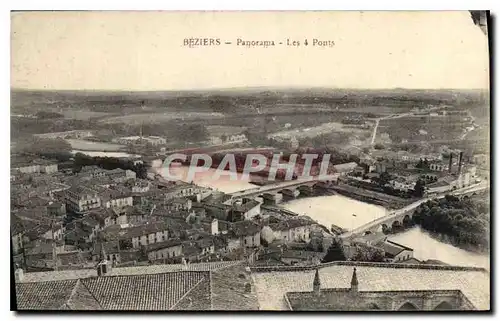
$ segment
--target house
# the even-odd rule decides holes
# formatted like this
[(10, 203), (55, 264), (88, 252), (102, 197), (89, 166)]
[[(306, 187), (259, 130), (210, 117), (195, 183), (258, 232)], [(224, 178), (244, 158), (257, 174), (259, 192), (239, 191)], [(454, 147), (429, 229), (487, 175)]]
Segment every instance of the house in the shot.
[(115, 187), (117, 188), (109, 188), (101, 192), (100, 194), (102, 205), (107, 208), (122, 208), (128, 206), (133, 206), (133, 198), (131, 193), (127, 190), (123, 188)]
[(416, 182), (417, 181), (413, 181), (410, 179), (401, 177), (397, 177), (389, 182), (389, 183), (394, 189), (402, 191), (409, 191), (414, 189)]
[(257, 216), (261, 214), (261, 203), (253, 199), (243, 198), (245, 199), (239, 199), (233, 203), (232, 208), (230, 214), (230, 218), (229, 220), (234, 222), (244, 220), (250, 220)]
[(441, 172), (448, 171), (449, 169), (449, 165), (445, 163), (439, 162), (440, 161), (436, 162), (434, 161), (429, 164), (429, 169), (432, 171), (437, 171)]
[(199, 258), (202, 254), (202, 250), (192, 242), (188, 241), (189, 242), (183, 242), (182, 245), (182, 255), (187, 262), (193, 262), (199, 260)]
[(162, 222), (155, 223), (157, 222), (127, 228), (123, 230), (120, 234), (120, 239), (127, 242), (133, 248), (139, 248), (141, 245), (144, 246), (168, 240), (169, 233), (168, 228), (166, 224)]
[(260, 235), (261, 227), (251, 221), (241, 221), (232, 224), (229, 232), (228, 230), (228, 239), (239, 239), (239, 244), (243, 247), (249, 248), (256, 247), (260, 247)]
[(443, 193), (447, 192), (451, 190), (451, 187), (449, 183), (445, 181), (440, 181), (425, 185), (426, 191), (428, 194)]
[(95, 240), (99, 232), (102, 228), (100, 222), (92, 216), (87, 215), (82, 218), (74, 221), (66, 225), (67, 232), (64, 238), (72, 240), (67, 244), (74, 244), (74, 238), (80, 237), (78, 241), (82, 241), (86, 243), (91, 243)]
[(161, 137), (155, 136), (150, 136), (146, 137), (143, 137), (141, 138), (147, 142), (147, 144), (154, 146), (165, 145), (166, 143), (166, 139)]
[(20, 222), (17, 222), (12, 225), (11, 232), (12, 248), (13, 254), (19, 254), (22, 250), (24, 247), (23, 241), (24, 235), (24, 228)]
[(58, 201), (54, 202), (52, 202), (47, 205), (47, 214), (51, 216), (62, 216), (66, 214), (66, 204), (62, 202)]
[(203, 238), (195, 242), (196, 246), (197, 246), (201, 249), (201, 253), (202, 255), (207, 254), (213, 254), (215, 250), (215, 247), (213, 239), (206, 237), (208, 238)]
[(248, 140), (245, 134), (233, 134), (235, 135), (230, 135), (223, 137), (224, 143), (236, 143), (245, 142)]
[(118, 241), (111, 241), (107, 242), (100, 242), (95, 244), (93, 248), (91, 253), (93, 262), (99, 262), (104, 249), (104, 251), (107, 260), (113, 264), (121, 263), (120, 252), (120, 246)]
[(171, 212), (184, 210), (188, 211), (191, 210), (192, 206), (192, 202), (190, 199), (182, 197), (183, 198), (178, 198), (170, 200), (163, 206), (166, 210)]
[(409, 259), (413, 258), (413, 249), (407, 247), (403, 245), (393, 242), (389, 240), (386, 240), (380, 244), (379, 247), (382, 248), (385, 253), (386, 260), (390, 262), (394, 262), (405, 261)]
[(199, 193), (202, 189), (199, 187), (193, 184), (185, 183), (180, 183), (182, 184), (177, 184), (174, 186), (167, 188), (167, 190), (164, 195), (166, 200), (169, 200), (177, 198), (186, 197), (190, 197), (194, 196)]
[(92, 218), (100, 224), (101, 229), (105, 228), (111, 225), (116, 224), (115, 217), (115, 213), (112, 209), (104, 208), (97, 208), (89, 211), (85, 213), (87, 217), (91, 217)]
[(116, 216), (114, 224), (120, 224), (122, 225), (127, 224), (131, 226), (141, 225), (145, 223), (152, 218), (149, 216), (150, 212), (136, 206), (128, 206), (118, 209), (114, 209), (115, 214)]
[(125, 170), (118, 168), (110, 170), (103, 169), (97, 166), (84, 166), (78, 174), (78, 177), (83, 178), (90, 178), (92, 179), (102, 177), (108, 177), (118, 182), (123, 182), (129, 179), (136, 179), (136, 173), (130, 170)]
[(387, 236), (382, 232), (378, 232), (374, 233), (370, 233), (359, 237), (353, 240), (353, 243), (359, 243), (370, 246), (375, 246), (384, 242), (387, 240)]
[(141, 179), (137, 179), (133, 180), (129, 180), (127, 185), (131, 188), (132, 193), (143, 193), (147, 192), (151, 189), (151, 185), (152, 185), (149, 181)]
[(355, 170), (356, 167), (358, 167), (358, 164), (354, 162), (350, 162), (350, 163), (339, 164), (337, 165), (333, 165), (333, 167), (337, 173), (341, 176), (344, 176), (351, 172)]
[(295, 218), (293, 219), (285, 220), (278, 223), (274, 223), (269, 225), (274, 233), (274, 238), (277, 240), (281, 240), (286, 243), (291, 242), (304, 242), (309, 243), (310, 237), (311, 228), (315, 225), (314, 221), (308, 220), (301, 218)]
[(165, 241), (148, 245), (145, 248), (149, 261), (162, 260), (179, 257), (183, 254), (182, 249), (183, 251), (182, 243), (180, 239), (173, 239)]
[(50, 174), (58, 172), (58, 167), (57, 163), (53, 163), (48, 161), (42, 161), (44, 162), (40, 162), (40, 171), (41, 173)]
[(65, 191), (65, 195), (66, 205), (67, 210), (73, 212), (84, 212), (101, 206), (101, 199), (97, 191), (82, 185), (78, 185), (70, 188)]
[[(232, 252), (234, 251), (242, 248), (240, 240), (240, 238), (235, 236), (232, 232), (229, 234), (220, 235), (214, 239), (214, 243), (216, 243), (216, 251), (218, 248), (217, 244), (218, 246), (219, 244), (219, 249), (225, 252)], [(220, 242), (216, 241), (220, 240)]]
[(325, 255), (325, 253), (319, 252), (308, 251), (294, 250), (286, 250), (279, 254), (280, 260), (284, 263), (288, 265), (302, 265), (307, 266), (316, 265), (320, 264), (322, 259)]

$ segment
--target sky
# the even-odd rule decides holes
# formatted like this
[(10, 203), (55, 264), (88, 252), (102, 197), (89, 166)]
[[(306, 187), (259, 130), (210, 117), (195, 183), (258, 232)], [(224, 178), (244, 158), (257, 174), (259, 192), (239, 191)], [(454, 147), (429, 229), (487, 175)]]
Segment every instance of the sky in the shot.
[[(487, 38), (478, 27), (474, 25), (468, 11), (442, 12), (351, 12), (18, 12), (11, 15), (11, 84), (12, 88), (63, 90), (179, 90), (244, 87), (311, 87), (376, 89), (381, 88), (430, 88), (485, 89), (489, 87)], [(284, 42), (288, 39), (309, 42), (309, 46), (289, 47), (283, 45), (265, 48), (247, 48), (234, 45), (238, 37), (244, 40), (271, 40)], [(183, 46), (183, 38), (220, 38), (222, 42), (231, 41), (232, 45), (191, 48)], [(335, 41), (335, 46), (326, 48), (311, 46), (312, 38)]]

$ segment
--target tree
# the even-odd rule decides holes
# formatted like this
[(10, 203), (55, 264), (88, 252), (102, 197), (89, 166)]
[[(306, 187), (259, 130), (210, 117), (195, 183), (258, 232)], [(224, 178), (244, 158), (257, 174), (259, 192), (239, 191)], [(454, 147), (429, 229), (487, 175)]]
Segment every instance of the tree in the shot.
[(322, 263), (324, 263), (336, 261), (345, 261), (346, 259), (342, 246), (341, 241), (334, 239), (332, 243), (322, 261)]
[(418, 197), (423, 197), (423, 196), (425, 193), (425, 184), (422, 180), (418, 179), (414, 187), (414, 192), (413, 194)]
[(391, 175), (387, 172), (384, 172), (380, 174), (379, 180), (379, 184), (380, 186), (384, 186), (384, 185), (388, 184), (391, 179)]

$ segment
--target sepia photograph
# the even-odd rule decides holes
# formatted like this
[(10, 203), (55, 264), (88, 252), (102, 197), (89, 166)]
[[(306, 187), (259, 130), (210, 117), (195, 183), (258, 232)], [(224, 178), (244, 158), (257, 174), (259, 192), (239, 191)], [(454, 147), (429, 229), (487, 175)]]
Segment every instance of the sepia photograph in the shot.
[(465, 11), (11, 11), (10, 16), (10, 229), (11, 311), (228, 311), (393, 312), (491, 311), (490, 128), (490, 12)]

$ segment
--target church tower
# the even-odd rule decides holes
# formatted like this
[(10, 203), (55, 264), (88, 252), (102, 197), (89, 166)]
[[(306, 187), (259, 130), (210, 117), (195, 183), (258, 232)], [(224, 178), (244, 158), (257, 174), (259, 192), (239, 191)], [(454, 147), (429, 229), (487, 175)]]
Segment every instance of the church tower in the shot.
[(313, 283), (313, 291), (315, 295), (319, 295), (320, 293), (320, 287), (321, 287), (319, 275), (319, 269), (316, 269), (315, 275)]

